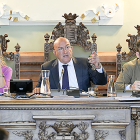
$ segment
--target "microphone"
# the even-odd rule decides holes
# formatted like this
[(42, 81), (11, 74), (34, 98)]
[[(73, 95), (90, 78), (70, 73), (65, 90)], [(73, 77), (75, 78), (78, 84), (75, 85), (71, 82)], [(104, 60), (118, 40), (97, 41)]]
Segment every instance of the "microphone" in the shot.
[(60, 81), (64, 73), (64, 69), (62, 69), (60, 78), (59, 79), (58, 88), (58, 92), (60, 92)]
[(124, 73), (123, 74), (124, 71), (122, 66), (122, 70), (123, 80), (123, 93), (125, 93), (125, 84)]

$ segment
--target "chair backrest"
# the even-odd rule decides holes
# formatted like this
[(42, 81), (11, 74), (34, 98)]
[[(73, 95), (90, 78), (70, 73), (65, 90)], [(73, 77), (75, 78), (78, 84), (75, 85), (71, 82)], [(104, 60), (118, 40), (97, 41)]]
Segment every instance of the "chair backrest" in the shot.
[(50, 60), (49, 52), (53, 50), (53, 44), (56, 39), (60, 37), (64, 37), (68, 39), (70, 42), (72, 46), (78, 46), (82, 47), (85, 51), (93, 51), (97, 52), (97, 44), (95, 43), (96, 41), (97, 36), (93, 32), (92, 39), (93, 43), (87, 40), (90, 39), (89, 35), (89, 31), (88, 31), (86, 26), (81, 22), (80, 21), (79, 25), (76, 25), (76, 18), (79, 17), (75, 14), (70, 13), (68, 14), (64, 14), (65, 21), (65, 25), (61, 25), (63, 24), (60, 22), (53, 28), (56, 29), (52, 31), (52, 34), (51, 39), (54, 41), (50, 42), (49, 43), (50, 36), (47, 32), (44, 36), (46, 43), (44, 45), (44, 60), (45, 62)]
[(123, 64), (134, 59), (135, 57), (136, 59), (136, 43), (139, 39), (140, 41), (140, 27), (139, 25), (135, 26), (133, 26), (137, 29), (137, 33), (139, 34), (135, 35), (128, 34), (128, 37), (130, 37), (130, 39), (126, 39), (126, 42), (128, 42), (128, 47), (130, 51), (128, 53), (124, 52), (120, 53), (121, 52), (121, 48), (122, 48), (120, 44), (119, 44), (116, 46), (117, 50), (118, 54), (117, 52), (116, 59), (116, 76), (118, 77), (120, 72), (122, 69)]
[[(76, 26), (76, 18), (79, 17), (75, 14), (70, 13), (68, 14), (65, 13), (63, 17), (65, 18), (65, 25), (61, 25), (63, 24), (60, 22), (53, 28), (56, 29), (52, 31), (52, 34), (51, 39), (54, 41), (50, 42), (49, 43), (50, 36), (47, 32), (44, 36), (46, 43), (44, 45), (44, 62), (49, 61), (50, 59), (50, 53), (53, 49), (53, 45), (55, 40), (60, 37), (64, 37), (68, 39), (69, 40), (71, 45), (75, 48), (72, 49), (76, 49), (76, 47), (82, 47), (84, 49), (84, 53), (86, 51), (91, 51), (90, 55), (93, 51), (97, 52), (97, 44), (95, 42), (97, 37), (94, 32), (92, 36), (91, 36), (93, 43), (87, 40), (90, 39), (89, 32), (87, 29), (87, 28), (81, 21), (78, 26), (77, 24)], [(76, 54), (75, 55), (73, 50), (73, 56), (78, 57), (80, 56), (80, 53)], [(81, 50), (80, 51), (81, 53)], [(83, 50), (82, 51), (83, 53)], [(89, 58), (89, 55), (88, 56)]]
[[(13, 69), (13, 73), (12, 78), (16, 79), (20, 79), (20, 57), (19, 50), (20, 52), (20, 47), (18, 43), (17, 44), (15, 47), (16, 53), (11, 52), (9, 53), (6, 52), (8, 45), (7, 47), (7, 42), (10, 42), (9, 38), (8, 40), (5, 38), (9, 36), (6, 34), (3, 36), (4, 35), (0, 35), (0, 45), (2, 52), (3, 57), (5, 58), (6, 64), (12, 68)], [(12, 62), (14, 63), (11, 63)]]

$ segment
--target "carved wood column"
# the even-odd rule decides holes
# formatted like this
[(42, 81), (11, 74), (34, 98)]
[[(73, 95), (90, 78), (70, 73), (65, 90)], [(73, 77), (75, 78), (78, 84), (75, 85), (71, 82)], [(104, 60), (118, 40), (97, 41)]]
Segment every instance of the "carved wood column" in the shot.
[(44, 43), (44, 62), (49, 61), (49, 55), (50, 51), (54, 50), (53, 49), (53, 42), (48, 43), (50, 36), (47, 32), (44, 36), (46, 43)]
[(135, 140), (140, 140), (140, 107), (132, 107), (131, 118), (133, 120), (135, 120)]
[(116, 47), (117, 48), (117, 52), (118, 52), (116, 56), (116, 76), (117, 78), (121, 70), (122, 66), (122, 54), (120, 52), (122, 47), (121, 47), (119, 43)]
[(94, 32), (92, 36), (91, 36), (93, 43), (92, 45), (91, 43), (91, 54), (94, 50), (97, 54), (97, 46), (96, 41), (97, 37)]
[(46, 43), (44, 43), (44, 62), (48, 61), (49, 57), (49, 53), (48, 49), (49, 47), (49, 43), (48, 43), (50, 35), (49, 35), (47, 32), (44, 36)]
[(15, 45), (16, 54), (14, 54), (15, 70), (15, 79), (20, 79), (20, 56), (19, 52), (21, 47), (20, 47), (18, 43), (17, 43), (16, 47)]

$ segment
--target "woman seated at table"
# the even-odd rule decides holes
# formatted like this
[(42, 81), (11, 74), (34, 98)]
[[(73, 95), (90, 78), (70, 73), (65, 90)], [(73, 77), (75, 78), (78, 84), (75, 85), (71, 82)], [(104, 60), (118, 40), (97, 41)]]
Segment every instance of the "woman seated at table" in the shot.
[(0, 93), (3, 93), (3, 89), (6, 88), (8, 88), (10, 84), (10, 80), (12, 76), (12, 69), (10, 67), (6, 66), (6, 64), (3, 59), (3, 57), (1, 51), (1, 47), (0, 50)]

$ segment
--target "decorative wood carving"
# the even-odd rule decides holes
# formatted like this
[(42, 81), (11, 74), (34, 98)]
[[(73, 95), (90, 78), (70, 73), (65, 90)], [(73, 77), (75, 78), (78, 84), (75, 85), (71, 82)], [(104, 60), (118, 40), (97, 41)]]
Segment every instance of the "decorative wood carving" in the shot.
[(5, 39), (8, 37), (8, 34), (3, 35), (5, 36), (1, 35), (0, 36), (0, 41), (2, 53), (4, 57), (5, 59), (6, 57), (6, 60), (10, 61), (14, 61), (15, 63), (15, 79), (19, 79), (20, 77), (20, 57), (19, 50), (20, 52), (20, 47), (18, 43), (17, 44), (15, 47), (16, 53), (15, 54), (12, 52), (8, 53), (6, 52), (7, 50), (7, 46), (8, 48), (7, 43), (11, 41), (8, 39), (9, 40)]
[(14, 134), (20, 137), (24, 137), (25, 140), (33, 140), (33, 132), (31, 131), (24, 131), (16, 132), (18, 131), (13, 131), (13, 135)]
[(74, 125), (72, 122), (62, 121), (58, 122), (60, 121), (58, 121), (53, 124), (55, 125), (50, 125), (50, 127), (52, 127), (57, 133), (57, 135), (62, 136), (70, 136), (72, 131), (73, 131), (73, 129), (78, 125)]
[[(40, 130), (39, 131), (38, 136), (40, 140), (47, 140), (48, 138), (52, 138), (52, 139), (56, 136), (74, 136), (74, 140), (87, 140), (89, 136), (89, 134), (90, 133), (86, 132), (87, 127), (88, 129), (89, 124), (85, 122), (81, 122), (81, 123), (75, 125), (71, 122), (67, 121), (58, 121), (53, 124), (55, 125), (47, 125), (46, 122), (41, 122), (39, 126)], [(50, 134), (49, 135), (47, 131), (46, 133), (46, 129), (50, 127), (51, 127), (58, 133), (53, 132)], [(72, 130), (76, 127), (83, 133), (78, 134)]]
[(135, 121), (135, 130), (136, 138), (134, 139), (138, 140), (140, 138), (139, 135), (136, 134), (139, 134), (140, 127), (139, 129), (140, 123), (140, 107), (132, 107), (131, 112), (131, 119)]
[(90, 133), (86, 132), (86, 130), (88, 127), (89, 126), (88, 123), (82, 122), (78, 124), (79, 131), (80, 129), (82, 133), (81, 132), (78, 136), (75, 132), (74, 134), (75, 140), (87, 140), (89, 136), (89, 134)]
[(51, 134), (47, 134), (49, 133), (45, 130), (50, 127), (50, 125), (46, 125), (46, 122), (41, 122), (39, 125), (39, 129), (40, 129), (38, 134), (38, 138), (41, 140), (53, 139), (56, 134), (57, 133), (52, 132)]
[(121, 135), (121, 140), (126, 140), (126, 131), (124, 130), (120, 130), (122, 131), (119, 131), (120, 137)]
[(95, 139), (96, 140), (104, 140), (106, 137), (107, 136), (109, 135), (109, 131), (97, 130), (95, 130), (95, 135), (94, 133)]
[(20, 47), (18, 43), (17, 44), (15, 47), (15, 49), (17, 53), (15, 54), (14, 55), (15, 69), (15, 79), (20, 79), (20, 53), (19, 55)]
[(8, 37), (8, 34), (3, 35), (5, 36), (1, 35), (0, 36), (0, 40), (2, 53), (4, 57), (8, 60), (12, 60), (13, 62), (14, 58), (14, 53), (12, 53), (12, 52), (8, 54), (6, 51), (7, 49), (7, 43), (11, 41), (8, 39), (9, 40), (5, 39)]
[(137, 26), (133, 26), (137, 29), (138, 34), (136, 35), (132, 35), (130, 34), (126, 35), (130, 38), (125, 40), (127, 41), (125, 42), (128, 42), (128, 47), (130, 51), (129, 52), (129, 53), (124, 52), (120, 53), (121, 52), (121, 48), (122, 48), (120, 44), (119, 44), (116, 46), (117, 50), (118, 54), (117, 52), (116, 59), (116, 76), (118, 77), (119, 74), (122, 68), (122, 61), (127, 61), (131, 59), (129, 58), (133, 58), (131, 57), (135, 56), (136, 50), (136, 43), (140, 38), (140, 27), (138, 24)]
[(46, 43), (44, 45), (44, 62), (48, 61), (49, 59), (49, 52), (53, 50), (53, 43), (51, 42), (52, 43), (48, 43), (50, 36), (47, 32), (44, 36)]
[(76, 26), (76, 18), (79, 17), (75, 14), (70, 13), (68, 14), (65, 13), (63, 17), (65, 18), (65, 25), (61, 25), (63, 24), (60, 22), (53, 28), (56, 29), (52, 31), (52, 34), (51, 39), (53, 39), (53, 41), (49, 43), (48, 43), (50, 36), (47, 32), (44, 36), (46, 43), (44, 45), (44, 60), (45, 62), (49, 60), (49, 52), (53, 50), (53, 44), (56, 39), (60, 37), (64, 37), (68, 39), (70, 41), (71, 45), (77, 45), (83, 47), (85, 51), (89, 51), (93, 52), (93, 51), (97, 52), (97, 46), (96, 41), (97, 37), (94, 32), (92, 36), (91, 36), (93, 43), (87, 40), (90, 39), (89, 32), (87, 29), (87, 28), (81, 21), (78, 26), (77, 24)]

